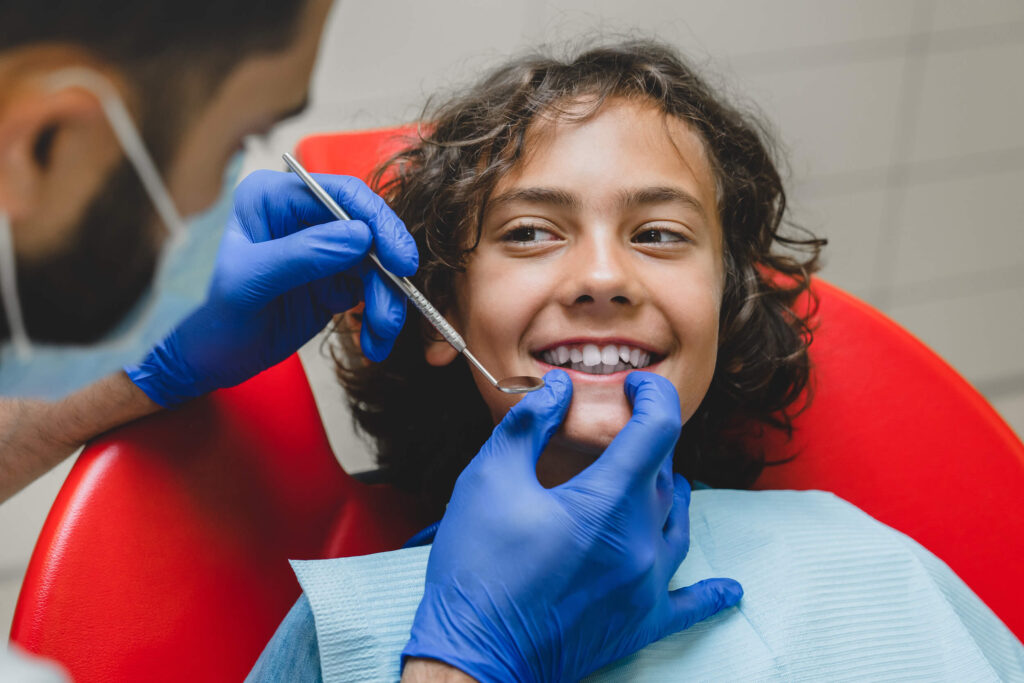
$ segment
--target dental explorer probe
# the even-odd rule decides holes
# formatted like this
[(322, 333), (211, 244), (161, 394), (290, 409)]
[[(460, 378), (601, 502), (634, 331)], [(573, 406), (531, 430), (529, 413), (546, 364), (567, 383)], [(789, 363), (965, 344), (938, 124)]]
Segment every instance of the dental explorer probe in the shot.
[[(381, 272), (389, 278), (411, 301), (424, 316), (458, 352), (465, 356), (487, 381), (500, 391), (511, 394), (528, 393), (544, 386), (544, 382), (541, 378), (529, 376), (515, 376), (497, 380), (477, 359), (469, 350), (463, 338), (413, 284), (408, 278), (396, 276), (385, 268), (371, 248), (368, 256)], [(288, 166), (307, 186), (338, 220), (353, 220), (291, 154), (285, 153), (282, 157)]]

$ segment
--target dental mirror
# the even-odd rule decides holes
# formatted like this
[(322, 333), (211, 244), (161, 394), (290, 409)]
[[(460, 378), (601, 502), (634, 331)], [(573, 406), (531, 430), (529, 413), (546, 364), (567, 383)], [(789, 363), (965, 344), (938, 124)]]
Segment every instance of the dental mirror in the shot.
[[(505, 393), (516, 394), (528, 393), (543, 387), (545, 382), (541, 378), (529, 376), (515, 376), (497, 380), (482, 365), (468, 349), (462, 337), (412, 283), (408, 278), (396, 276), (383, 266), (372, 249), (368, 255), (371, 260), (412, 302), (425, 317), (459, 353), (463, 354), (478, 371), (497, 389)], [(350, 217), (292, 155), (285, 153), (282, 157), (286, 163), (338, 220), (351, 220)]]
[(505, 378), (499, 381), (496, 386), (501, 391), (512, 394), (523, 393), (527, 393), (541, 388), (545, 385), (543, 379), (532, 376), (514, 376)]

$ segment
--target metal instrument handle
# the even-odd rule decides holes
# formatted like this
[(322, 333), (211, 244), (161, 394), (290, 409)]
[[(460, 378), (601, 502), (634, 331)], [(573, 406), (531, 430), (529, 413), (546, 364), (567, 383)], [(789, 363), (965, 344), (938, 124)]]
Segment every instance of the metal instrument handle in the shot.
[[(466, 343), (462, 337), (414, 285), (408, 278), (396, 276), (384, 267), (372, 249), (368, 255), (381, 272), (389, 278), (412, 302), (425, 317), (460, 354), (466, 350)], [(285, 153), (283, 159), (292, 171), (295, 172), (338, 220), (353, 220), (347, 213), (299, 163), (291, 154)]]

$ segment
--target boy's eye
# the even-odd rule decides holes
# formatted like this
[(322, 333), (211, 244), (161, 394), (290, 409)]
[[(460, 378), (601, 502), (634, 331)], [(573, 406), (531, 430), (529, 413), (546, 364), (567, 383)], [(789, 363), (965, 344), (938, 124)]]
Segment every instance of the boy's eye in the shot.
[(508, 230), (502, 237), (502, 241), (521, 243), (525, 243), (543, 241), (548, 241), (558, 239), (552, 232), (536, 226), (523, 225)]
[(689, 241), (688, 239), (680, 233), (669, 230), (652, 228), (643, 230), (634, 235), (632, 239), (633, 243), (672, 243)]

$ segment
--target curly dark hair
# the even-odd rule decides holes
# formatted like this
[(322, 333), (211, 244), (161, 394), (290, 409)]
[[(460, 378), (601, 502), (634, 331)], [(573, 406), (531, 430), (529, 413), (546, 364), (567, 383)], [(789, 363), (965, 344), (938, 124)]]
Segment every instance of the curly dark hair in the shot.
[[(414, 282), (443, 311), (454, 302), (454, 277), (477, 245), (486, 203), (497, 182), (523, 158), (526, 131), (539, 116), (584, 120), (594, 115), (610, 97), (646, 102), (690, 125), (706, 146), (717, 187), (717, 207), (723, 228), (725, 284), (720, 319), (720, 348), (711, 385), (696, 413), (685, 425), (675, 455), (675, 468), (686, 476), (719, 487), (747, 488), (765, 466), (763, 454), (740, 439), (738, 425), (770, 426), (792, 434), (792, 421), (809, 381), (810, 315), (795, 314), (790, 305), (807, 290), (825, 241), (799, 229), (793, 236), (781, 235), (787, 200), (769, 136), (763, 124), (720, 100), (670, 47), (647, 41), (632, 41), (590, 49), (567, 61), (539, 54), (511, 61), (453, 99), (426, 110), (418, 138), (378, 169), (373, 182), (415, 236), (422, 259)], [(382, 476), (438, 507), (446, 503), (458, 474), (490, 435), (494, 424), (462, 358), (446, 367), (431, 367), (423, 357), (428, 325), (406, 324), (391, 355), (381, 364), (366, 363), (351, 334), (341, 334), (341, 347), (333, 346), (338, 377), (346, 390), (357, 426), (375, 440)]]

